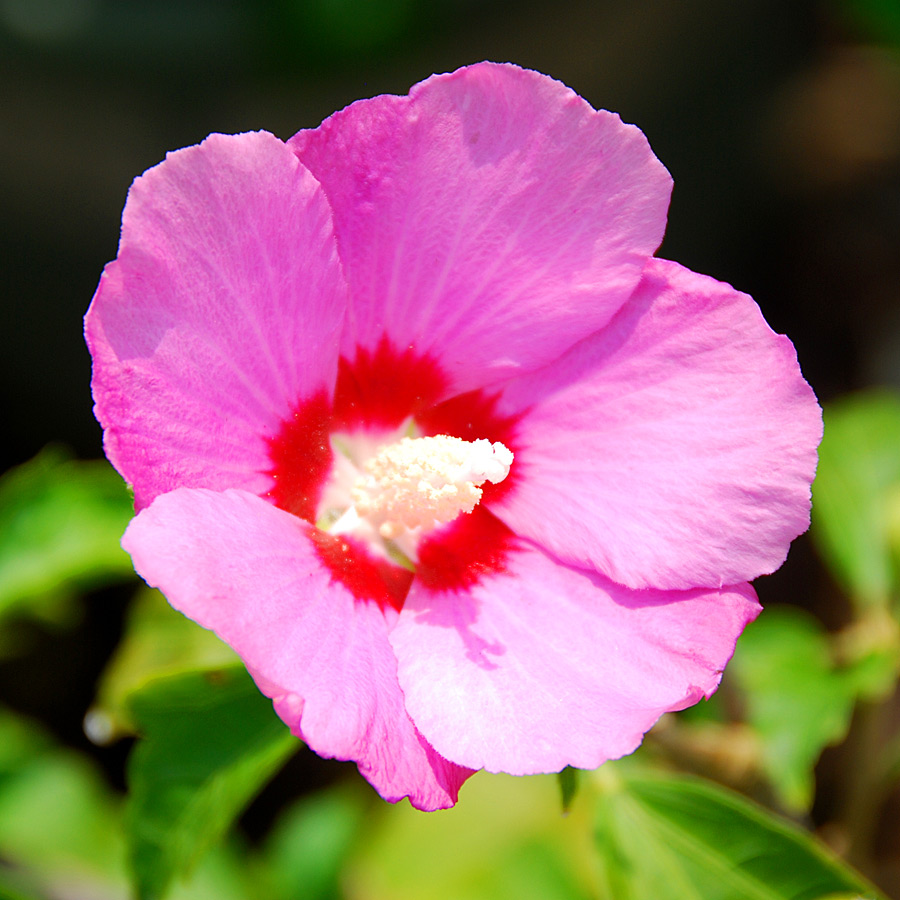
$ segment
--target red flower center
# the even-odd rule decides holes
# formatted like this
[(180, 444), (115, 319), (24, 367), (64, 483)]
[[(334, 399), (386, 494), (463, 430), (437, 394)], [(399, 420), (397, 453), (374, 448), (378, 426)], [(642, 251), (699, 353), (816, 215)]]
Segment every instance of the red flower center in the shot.
[[(422, 436), (447, 435), (469, 441), (483, 439), (504, 444), (515, 452), (517, 419), (496, 413), (496, 399), (479, 389), (437, 404), (448, 382), (436, 362), (409, 349), (399, 353), (384, 338), (374, 351), (358, 350), (354, 360), (341, 359), (332, 403), (323, 394), (302, 401), (269, 444), (274, 484), (267, 496), (276, 506), (315, 524), (317, 510), (334, 464), (331, 434), (388, 433), (412, 418)], [(516, 466), (500, 484), (484, 483), (481, 505), (421, 539), (414, 577), (434, 591), (469, 589), (489, 572), (502, 571), (514, 535), (484, 507), (514, 485)], [(334, 577), (360, 600), (377, 602), (382, 608), (401, 609), (414, 575), (413, 571), (384, 558), (360, 539), (316, 530), (314, 538), (319, 555)]]

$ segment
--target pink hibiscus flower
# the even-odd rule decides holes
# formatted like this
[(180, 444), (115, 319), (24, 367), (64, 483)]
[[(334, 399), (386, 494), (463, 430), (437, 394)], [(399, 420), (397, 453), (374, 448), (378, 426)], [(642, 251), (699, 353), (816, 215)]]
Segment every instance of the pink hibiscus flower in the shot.
[(360, 101), (284, 143), (268, 133), (216, 136), (177, 152), (136, 180), (126, 202), (118, 258), (107, 266), (85, 321), (94, 364), (93, 389), (107, 455), (134, 489), (137, 514), (122, 540), (140, 574), (179, 609), (234, 647), (283, 720), (319, 755), (351, 760), (384, 797), (428, 809), (450, 806), (473, 769), (525, 774), (595, 766), (634, 750), (658, 717), (713, 693), (741, 630), (760, 610), (748, 581), (781, 565), (791, 540), (805, 529), (822, 419), (788, 340), (771, 332), (751, 297), (653, 256), (664, 231), (671, 181), (640, 132), (547, 77), (509, 65), (480, 64), (421, 82), (408, 94)]

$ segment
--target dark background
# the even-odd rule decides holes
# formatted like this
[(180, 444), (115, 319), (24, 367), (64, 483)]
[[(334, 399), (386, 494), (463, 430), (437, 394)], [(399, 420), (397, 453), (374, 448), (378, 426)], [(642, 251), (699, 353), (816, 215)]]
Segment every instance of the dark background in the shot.
[[(823, 401), (869, 384), (900, 384), (900, 4), (891, 0), (556, 0), (429, 0), (0, 0), (0, 383), (2, 387), (0, 470), (30, 458), (49, 442), (62, 442), (83, 458), (101, 455), (101, 433), (91, 413), (90, 361), (81, 336), (81, 321), (105, 263), (116, 255), (120, 213), (130, 181), (174, 149), (201, 141), (208, 133), (266, 129), (285, 139), (358, 98), (385, 92), (405, 93), (416, 80), (483, 59), (514, 62), (556, 76), (590, 101), (640, 126), (676, 182), (663, 254), (754, 295), (773, 328), (793, 338), (805, 374)], [(4, 702), (38, 717), (67, 742), (89, 749), (80, 727), (96, 678), (118, 637), (127, 591), (111, 589), (89, 597), (82, 625), (64, 634), (33, 634), (30, 654), (0, 665)], [(840, 624), (841, 601), (803, 538), (780, 573), (756, 583), (762, 600), (801, 603), (832, 625)], [(118, 784), (126, 746), (92, 750)], [(304, 779), (320, 771), (310, 755), (303, 757)]]

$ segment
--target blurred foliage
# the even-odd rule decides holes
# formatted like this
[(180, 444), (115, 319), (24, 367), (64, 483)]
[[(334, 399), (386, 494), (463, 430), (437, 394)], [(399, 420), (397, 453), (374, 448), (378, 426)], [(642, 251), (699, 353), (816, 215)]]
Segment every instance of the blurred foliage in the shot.
[(863, 37), (877, 44), (885, 44), (900, 48), (900, 2), (896, 0), (838, 0), (837, 7), (849, 17), (857, 27)]
[(813, 490), (813, 534), (825, 562), (853, 602), (860, 606), (885, 606), (897, 598), (900, 575), (900, 411), (900, 397), (885, 391), (873, 391), (844, 397), (825, 410), (825, 436), (821, 445), (819, 467)]
[(351, 789), (341, 786), (308, 797), (290, 807), (275, 824), (263, 849), (264, 872), (268, 878), (268, 897), (290, 900), (301, 897), (311, 900), (334, 900), (342, 895), (341, 883), (348, 858), (356, 846), (364, 842), (363, 827), (366, 823), (366, 806), (372, 799), (358, 781)]
[(415, 900), (426, 896), (435, 900), (573, 900), (595, 896), (591, 842), (590, 803), (585, 785), (568, 816), (560, 815), (558, 787), (553, 776), (524, 778), (478, 773), (463, 787), (457, 807), (423, 815), (405, 803), (392, 807), (384, 806), (348, 865), (345, 889), (349, 898), (379, 897), (383, 900)]
[(583, 786), (568, 815), (560, 816), (553, 778), (543, 776), (524, 779), (478, 774), (465, 787), (458, 807), (425, 816), (404, 805), (384, 808), (377, 826), (348, 864), (347, 897), (411, 900), (424, 897), (452, 900), (545, 900), (587, 898), (607, 900), (702, 900), (817, 898), (841, 892), (863, 893), (870, 898), (881, 896), (806, 833), (712, 783), (650, 771), (632, 760), (609, 764), (583, 778)]
[(761, 765), (785, 807), (795, 812), (809, 812), (814, 798), (814, 768), (824, 747), (845, 738), (857, 697), (881, 696), (892, 688), (900, 655), (900, 645), (867, 647), (865, 655), (848, 662), (840, 659), (834, 642), (815, 617), (797, 608), (772, 608), (745, 630), (729, 670), (744, 692), (747, 720), (761, 744)]
[(417, 13), (421, 16), (421, 7), (417, 10), (416, 0), (305, 0), (301, 2), (290, 0), (284, 4), (286, 21), (291, 24), (293, 37), (307, 45), (310, 52), (333, 63), (338, 59), (352, 58), (361, 53), (373, 51), (394, 43), (405, 35)]
[(696, 779), (647, 772), (628, 764), (601, 768), (597, 777), (602, 787), (595, 815), (595, 836), (600, 852), (603, 888), (601, 896), (610, 900), (658, 900), (662, 898), (689, 900), (732, 900), (738, 898), (809, 900), (839, 893), (863, 893), (872, 899), (880, 894), (847, 869), (807, 833), (716, 785)]
[(6, 863), (35, 872), (34, 883), (49, 883), (64, 879), (72, 884), (99, 880), (126, 884), (123, 862), (124, 842), (121, 827), (119, 803), (107, 786), (99, 770), (80, 754), (60, 748), (32, 722), (0, 709), (0, 855)]
[(126, 825), (139, 900), (157, 900), (165, 895), (174, 876), (189, 873), (202, 854), (221, 838), (237, 816), (299, 744), (273, 712), (271, 702), (260, 693), (242, 665), (223, 669), (197, 671), (155, 681), (131, 695), (132, 716), (144, 737), (131, 756), (128, 771), (129, 793)]
[[(60, 448), (49, 447), (34, 459), (7, 472), (0, 480), (0, 625), (9, 618), (26, 617), (55, 622), (72, 617), (71, 601), (77, 592), (115, 580), (135, 577), (131, 561), (118, 542), (133, 512), (131, 501), (120, 476), (104, 461), (85, 462), (73, 460)], [(4, 643), (0, 630), (0, 655), (15, 649)]]
[[(110, 789), (98, 768), (82, 754), (61, 746), (33, 722), (0, 707), (0, 898), (12, 900), (74, 900), (78, 898), (125, 898), (130, 896), (121, 797)], [(243, 864), (231, 844), (213, 849), (200, 863), (190, 879), (173, 886), (169, 900), (248, 900), (259, 895), (252, 890)]]
[(144, 587), (135, 597), (128, 612), (122, 637), (99, 681), (95, 704), (89, 712), (87, 722), (92, 739), (99, 743), (105, 743), (135, 730), (129, 711), (129, 695), (152, 679), (196, 669), (216, 668), (237, 662), (237, 655), (211, 631), (202, 628), (173, 609), (158, 591)]
[[(814, 836), (714, 783), (668, 772), (672, 760), (719, 774), (730, 755), (734, 772), (765, 779), (783, 809), (807, 814), (816, 796), (815, 768), (823, 749), (852, 733), (855, 712), (883, 708), (895, 690), (900, 660), (897, 598), (900, 552), (900, 398), (884, 391), (849, 396), (827, 408), (812, 533), (828, 567), (850, 600), (851, 618), (840, 631), (828, 632), (814, 616), (797, 608), (771, 607), (743, 634), (728, 672), (737, 710), (718, 699), (652, 732), (645, 751), (592, 773), (568, 769), (558, 775), (520, 779), (479, 773), (466, 784), (455, 809), (431, 814), (379, 802), (359, 778), (285, 805), (254, 848), (232, 827), (244, 809), (299, 745), (228, 647), (170, 608), (158, 592), (143, 588), (136, 593), (120, 640), (101, 677), (85, 730), (100, 743), (137, 731), (139, 738), (128, 763), (126, 799), (113, 792), (87, 756), (58, 744), (33, 723), (0, 709), (0, 896), (30, 900), (67, 900), (75, 896), (126, 897), (131, 882), (140, 900), (346, 898), (488, 900), (661, 900), (753, 898), (768, 900), (883, 896), (830, 853)], [(133, 573), (117, 542), (132, 510), (117, 475), (103, 463), (77, 463), (50, 449), (0, 481), (0, 617), (47, 616), (80, 591)], [(875, 821), (883, 798), (900, 779), (900, 734), (860, 752), (869, 761), (856, 767), (854, 785), (867, 803), (846, 814)]]

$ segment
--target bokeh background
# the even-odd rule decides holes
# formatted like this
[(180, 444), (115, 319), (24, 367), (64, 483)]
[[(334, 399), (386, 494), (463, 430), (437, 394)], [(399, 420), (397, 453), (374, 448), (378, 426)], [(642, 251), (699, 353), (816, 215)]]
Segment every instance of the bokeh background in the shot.
[[(416, 80), (483, 59), (514, 62), (556, 76), (594, 104), (640, 126), (676, 182), (663, 254), (754, 295), (773, 328), (793, 338), (805, 374), (824, 402), (869, 385), (900, 386), (900, 3), (886, 0), (427, 0), (0, 0), (0, 380), (3, 400), (0, 460), (3, 470), (24, 462), (55, 442), (84, 460), (101, 456), (101, 435), (91, 411), (89, 358), (81, 337), (81, 321), (105, 263), (116, 255), (120, 213), (130, 181), (172, 149), (199, 142), (209, 133), (266, 129), (285, 139), (361, 96), (405, 92)], [(99, 760), (111, 785), (120, 789), (128, 740), (97, 748), (84, 735), (83, 718), (93, 699), (96, 681), (119, 638), (131, 585), (92, 590), (65, 628), (27, 620), (4, 623), (6, 652), (0, 654), (0, 702), (41, 722), (57, 739)], [(839, 628), (849, 614), (847, 601), (820, 565), (808, 539), (799, 540), (781, 572), (756, 584), (764, 604), (789, 603), (810, 609), (830, 628)], [(251, 808), (243, 823), (249, 834), (262, 833), (282, 799), (345, 776), (347, 768), (305, 755), (288, 768)], [(879, 879), (897, 890), (900, 804), (885, 810)], [(827, 752), (819, 768), (820, 790), (810, 825), (828, 822), (830, 767), (843, 772), (837, 750)]]

